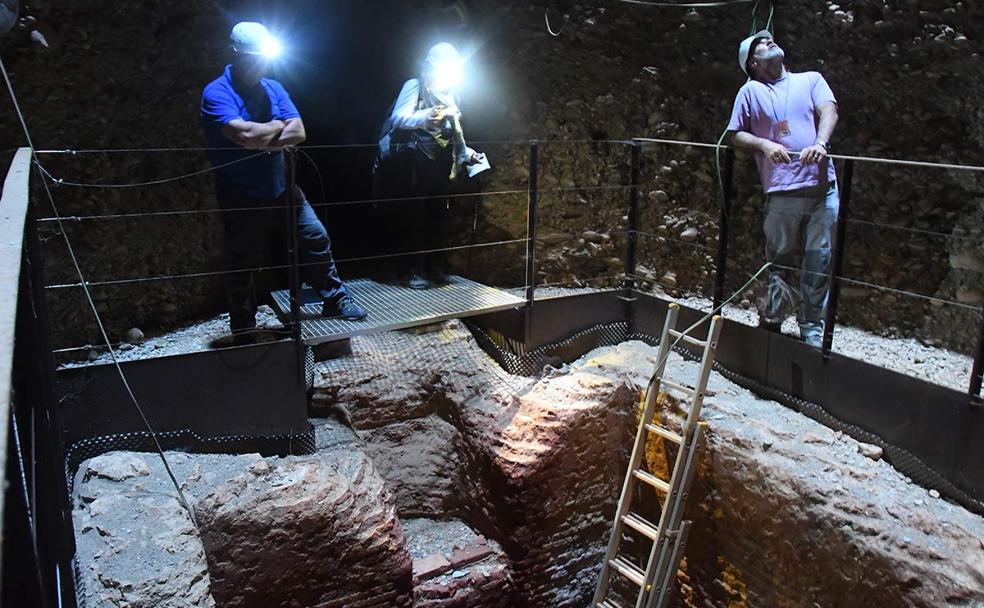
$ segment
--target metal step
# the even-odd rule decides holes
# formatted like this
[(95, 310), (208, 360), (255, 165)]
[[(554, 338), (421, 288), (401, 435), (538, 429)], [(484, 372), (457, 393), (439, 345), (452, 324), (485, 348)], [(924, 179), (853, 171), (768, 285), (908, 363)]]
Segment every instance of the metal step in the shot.
[(696, 394), (696, 390), (692, 387), (687, 386), (671, 381), (661, 378), (660, 381), (662, 387), (666, 387), (677, 390), (686, 394), (691, 397)]
[(658, 532), (657, 527), (640, 516), (634, 513), (629, 513), (621, 518), (623, 523), (634, 530), (653, 540), (656, 540), (658, 536)]
[(651, 474), (638, 469), (632, 472), (634, 476), (644, 482), (650, 485), (659, 491), (668, 494), (670, 489), (669, 483), (658, 478)]
[(676, 433), (658, 425), (652, 423), (646, 424), (646, 429), (655, 434), (665, 439), (680, 445), (683, 443), (683, 437)]
[(645, 574), (643, 570), (621, 557), (622, 556), (617, 556), (609, 562), (610, 566), (616, 570), (620, 574), (641, 588), (645, 583)]
[(698, 348), (703, 348), (706, 346), (706, 342), (693, 338), (678, 331), (671, 329), (668, 333), (675, 339), (679, 339), (683, 342), (689, 344)]
[[(675, 432), (656, 423), (657, 398), (653, 391), (648, 392), (622, 489), (601, 572), (591, 605), (595, 608), (622, 608), (607, 596), (615, 574), (636, 584), (640, 589), (632, 605), (650, 608), (665, 608), (691, 522), (682, 522), (691, 481), (696, 470), (700, 438), (703, 428), (699, 418), (703, 400), (709, 393), (707, 385), (721, 329), (721, 317), (712, 317), (706, 342), (689, 337), (674, 329), (679, 313), (679, 305), (670, 303), (659, 345), (658, 363), (653, 377), (657, 379), (652, 387), (682, 392), (690, 402), (690, 411), (679, 433)], [(693, 387), (662, 379), (673, 338), (703, 350), (699, 375)], [(650, 433), (677, 444), (679, 451), (669, 480), (665, 481), (646, 471), (644, 462)], [(662, 493), (658, 524), (654, 524), (632, 510), (632, 503), (640, 480)], [(619, 553), (621, 543), (631, 537), (638, 533), (652, 540), (651, 552), (644, 568), (634, 565)]]

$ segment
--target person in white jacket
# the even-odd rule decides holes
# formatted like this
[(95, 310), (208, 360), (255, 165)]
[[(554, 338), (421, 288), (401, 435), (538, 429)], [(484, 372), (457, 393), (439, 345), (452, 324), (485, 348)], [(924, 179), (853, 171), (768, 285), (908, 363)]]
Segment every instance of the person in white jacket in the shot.
[(399, 272), (411, 288), (423, 289), (446, 281), (444, 255), (431, 250), (443, 248), (442, 236), (448, 205), (447, 195), (453, 181), (461, 178), (462, 173), (472, 173), (476, 167), (487, 162), (484, 155), (473, 150), (466, 145), (461, 125), (462, 114), (455, 93), (463, 73), (464, 65), (455, 47), (448, 43), (441, 43), (431, 48), (423, 64), (421, 77), (406, 81), (383, 128), (377, 164), (377, 177), (387, 198), (411, 198), (415, 200), (395, 202), (405, 213), (400, 214), (394, 246), (400, 251), (414, 252), (431, 251), (406, 256), (401, 260)]

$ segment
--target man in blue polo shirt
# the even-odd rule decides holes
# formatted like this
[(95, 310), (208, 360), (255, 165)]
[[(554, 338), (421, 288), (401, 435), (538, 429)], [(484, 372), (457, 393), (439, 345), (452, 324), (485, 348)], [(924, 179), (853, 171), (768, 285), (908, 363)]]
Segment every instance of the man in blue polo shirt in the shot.
[[(227, 270), (241, 270), (225, 274), (230, 313), (230, 325), (238, 343), (251, 343), (257, 307), (253, 271), (247, 270), (261, 265), (266, 241), (272, 231), (277, 230), (283, 235), (288, 225), (286, 184), (283, 148), (305, 141), (305, 130), (300, 115), (284, 87), (277, 81), (263, 77), (269, 60), (278, 52), (277, 42), (260, 23), (244, 22), (233, 27), (231, 38), (234, 60), (221, 75), (204, 88), (201, 106), (202, 124), (216, 178), (216, 193), (221, 208), (230, 210), (222, 214), (225, 228), (225, 258)], [(298, 208), (301, 272), (303, 280), (317, 289), (324, 302), (321, 314), (355, 320), (366, 317), (366, 312), (353, 300), (337, 272), (331, 252), (328, 234), (301, 190), (295, 186)]]

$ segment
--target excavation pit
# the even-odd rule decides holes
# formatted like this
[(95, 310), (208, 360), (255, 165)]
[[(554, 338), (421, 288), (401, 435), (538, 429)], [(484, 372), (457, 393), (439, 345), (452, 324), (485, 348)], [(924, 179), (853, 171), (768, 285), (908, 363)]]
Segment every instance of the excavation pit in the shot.
[[(479, 347), (473, 334), (456, 320), (430, 329), (352, 338), (352, 354), (316, 366), (312, 404), (318, 449), (312, 454), (284, 457), (171, 455), (176, 472), (193, 504), (202, 533), (198, 536), (170, 492), (156, 455), (113, 453), (82, 464), (74, 492), (79, 567), (86, 598), (124, 597), (141, 606), (278, 606), (291, 597), (304, 606), (519, 606), (583, 608), (589, 606), (635, 427), (639, 395), (655, 364), (655, 348), (637, 339), (596, 347), (568, 365), (558, 362), (536, 378), (508, 374)], [(694, 522), (674, 602), (687, 606), (973, 606), (984, 602), (984, 519), (911, 482), (877, 455), (877, 451), (779, 404), (759, 397), (714, 373), (704, 411), (707, 438), (687, 514)], [(183, 543), (183, 578), (135, 567), (157, 551), (173, 556), (169, 543)], [(697, 364), (673, 354), (667, 372), (682, 379), (695, 375)], [(204, 590), (195, 599), (165, 596), (173, 588)], [(665, 418), (672, 427), (676, 415), (671, 408)]]

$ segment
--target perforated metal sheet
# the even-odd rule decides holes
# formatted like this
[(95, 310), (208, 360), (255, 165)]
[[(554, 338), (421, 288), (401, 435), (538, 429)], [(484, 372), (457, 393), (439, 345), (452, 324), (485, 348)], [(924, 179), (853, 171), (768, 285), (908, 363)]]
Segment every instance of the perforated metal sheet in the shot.
[[(526, 304), (523, 299), (497, 289), (457, 276), (452, 276), (448, 284), (423, 290), (416, 290), (400, 285), (382, 283), (367, 279), (358, 279), (345, 282), (357, 302), (369, 312), (368, 316), (360, 321), (349, 321), (339, 318), (321, 318), (321, 303), (312, 290), (303, 291), (301, 311), (303, 340), (308, 344), (315, 344), (367, 334), (428, 324), (454, 318), (463, 318), (518, 307)], [(290, 296), (288, 290), (273, 292), (274, 308), (284, 321), (290, 318)]]

